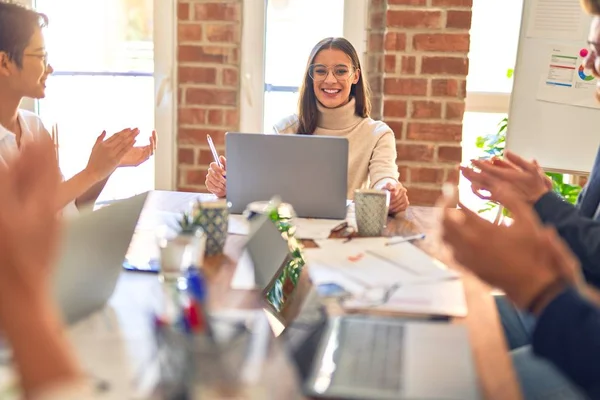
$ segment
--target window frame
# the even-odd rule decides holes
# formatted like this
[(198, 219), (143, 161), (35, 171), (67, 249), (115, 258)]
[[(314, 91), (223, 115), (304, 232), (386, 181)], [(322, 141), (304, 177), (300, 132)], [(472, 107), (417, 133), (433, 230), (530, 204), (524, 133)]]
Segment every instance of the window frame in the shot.
[[(267, 0), (263, 1), (244, 1), (243, 12), (242, 46), (240, 98), (240, 132), (264, 132), (265, 92), (277, 92), (298, 93), (298, 86), (278, 86), (265, 81), (266, 27)], [(344, 0), (344, 36), (353, 43), (359, 55), (360, 62), (364, 65), (364, 54), (367, 48), (367, 38), (368, 0)], [(263, 54), (263, 57), (256, 57), (255, 54)]]
[[(177, 79), (175, 66), (176, 62), (177, 36), (177, 0), (154, 0), (153, 12), (154, 20), (153, 26), (154, 46), (154, 80), (155, 128), (159, 137), (160, 144), (155, 153), (155, 161), (154, 182), (155, 190), (175, 190), (176, 186), (177, 156), (177, 146), (175, 133), (177, 129), (176, 111), (178, 106), (176, 85)], [(33, 99), (25, 98), (21, 104), (21, 108), (34, 112), (38, 112), (38, 101)], [(17, 3), (33, 8), (35, 7), (35, 0), (17, 0)], [(58, 76), (69, 73), (57, 71)], [(119, 75), (122, 73), (116, 72), (109, 75)], [(145, 75), (144, 73), (136, 74), (131, 75)]]

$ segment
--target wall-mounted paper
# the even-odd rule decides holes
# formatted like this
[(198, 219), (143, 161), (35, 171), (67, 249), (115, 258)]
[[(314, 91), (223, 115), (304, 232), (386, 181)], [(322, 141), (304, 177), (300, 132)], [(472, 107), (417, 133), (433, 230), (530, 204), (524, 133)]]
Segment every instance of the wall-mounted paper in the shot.
[(532, 7), (528, 23), (527, 37), (534, 38), (542, 38), (558, 40), (580, 40), (585, 33), (585, 14), (582, 12), (579, 0), (533, 0)]
[(554, 45), (548, 47), (547, 56), (547, 61), (542, 72), (540, 79), (537, 98), (539, 100), (582, 107), (596, 108), (600, 108), (600, 106), (596, 100), (595, 95), (598, 80), (583, 65), (583, 58), (588, 51), (584, 46), (580, 47), (570, 46)]

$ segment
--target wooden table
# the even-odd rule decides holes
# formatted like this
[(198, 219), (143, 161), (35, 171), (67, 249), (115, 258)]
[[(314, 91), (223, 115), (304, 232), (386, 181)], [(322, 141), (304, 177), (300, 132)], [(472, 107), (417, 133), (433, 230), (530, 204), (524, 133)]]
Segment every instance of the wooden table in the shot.
[[(436, 209), (425, 207), (410, 207), (406, 212), (389, 220), (385, 236), (395, 236), (421, 232), (428, 234), (426, 239), (416, 244), (426, 252), (452, 268), (462, 272), (468, 310), (468, 317), (454, 319), (452, 323), (465, 324), (468, 329), (475, 359), (475, 363), (485, 399), (520, 399), (521, 395), (511, 362), (490, 288), (452, 262), (447, 253), (440, 244), (436, 222)], [(256, 292), (230, 289), (230, 283), (246, 239), (244, 236), (229, 235), (224, 254), (206, 259), (204, 269), (210, 285), (211, 308), (254, 308), (261, 307), (261, 296)], [(197, 199), (206, 200), (215, 199), (212, 195), (156, 191), (152, 194), (145, 210), (149, 213), (160, 211), (182, 211), (188, 209), (191, 202)], [(125, 273), (119, 286), (112, 302), (117, 309), (125, 307), (128, 300), (122, 300), (131, 296), (126, 287), (136, 284), (126, 281), (135, 281), (136, 274)], [(304, 245), (311, 246), (315, 244), (308, 242)]]

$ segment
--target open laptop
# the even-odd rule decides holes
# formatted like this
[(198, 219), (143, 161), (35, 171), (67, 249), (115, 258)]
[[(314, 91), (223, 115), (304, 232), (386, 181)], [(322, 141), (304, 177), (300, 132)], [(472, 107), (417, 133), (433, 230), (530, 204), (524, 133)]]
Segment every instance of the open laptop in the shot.
[(230, 204), (230, 211), (233, 215), (242, 213), (250, 202), (270, 200), (273, 196), (279, 196), (283, 201), (292, 205), (298, 217), (307, 218), (346, 219), (347, 180), (348, 170), (348, 140), (344, 138), (307, 135), (280, 135), (237, 133), (227, 132), (226, 137), (227, 179), (227, 199)]
[[(354, 315), (329, 317), (308, 277), (307, 270), (302, 272), (293, 296), (288, 297), (288, 304), (278, 305), (268, 300), (268, 309), (284, 326), (283, 336), (298, 366), (306, 395), (313, 397), (355, 399), (447, 399), (466, 400), (482, 398), (477, 380), (466, 326), (433, 321)], [(271, 286), (282, 271), (289, 253), (285, 251), (287, 244), (279, 235), (280, 244), (275, 243), (277, 230), (268, 218), (262, 216), (253, 220), (251, 234), (247, 244), (259, 286), (265, 294), (272, 290)], [(274, 274), (267, 282), (268, 273)]]
[(96, 211), (84, 213), (79, 216), (66, 220), (58, 262), (53, 279), (53, 292), (65, 320), (68, 324), (72, 324), (98, 310), (104, 306), (114, 291), (126, 253), (129, 247), (134, 231), (148, 194), (144, 193), (128, 199), (120, 201)]

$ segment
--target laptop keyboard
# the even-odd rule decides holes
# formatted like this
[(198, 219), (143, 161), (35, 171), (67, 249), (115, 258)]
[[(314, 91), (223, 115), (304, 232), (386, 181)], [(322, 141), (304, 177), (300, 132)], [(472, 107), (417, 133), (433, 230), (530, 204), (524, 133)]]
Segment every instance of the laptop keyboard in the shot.
[(386, 391), (399, 392), (402, 388), (402, 356), (404, 327), (398, 324), (376, 321), (360, 320), (350, 318), (341, 320), (340, 333), (340, 342), (336, 356), (336, 368), (332, 382), (331, 387), (372, 389)]

